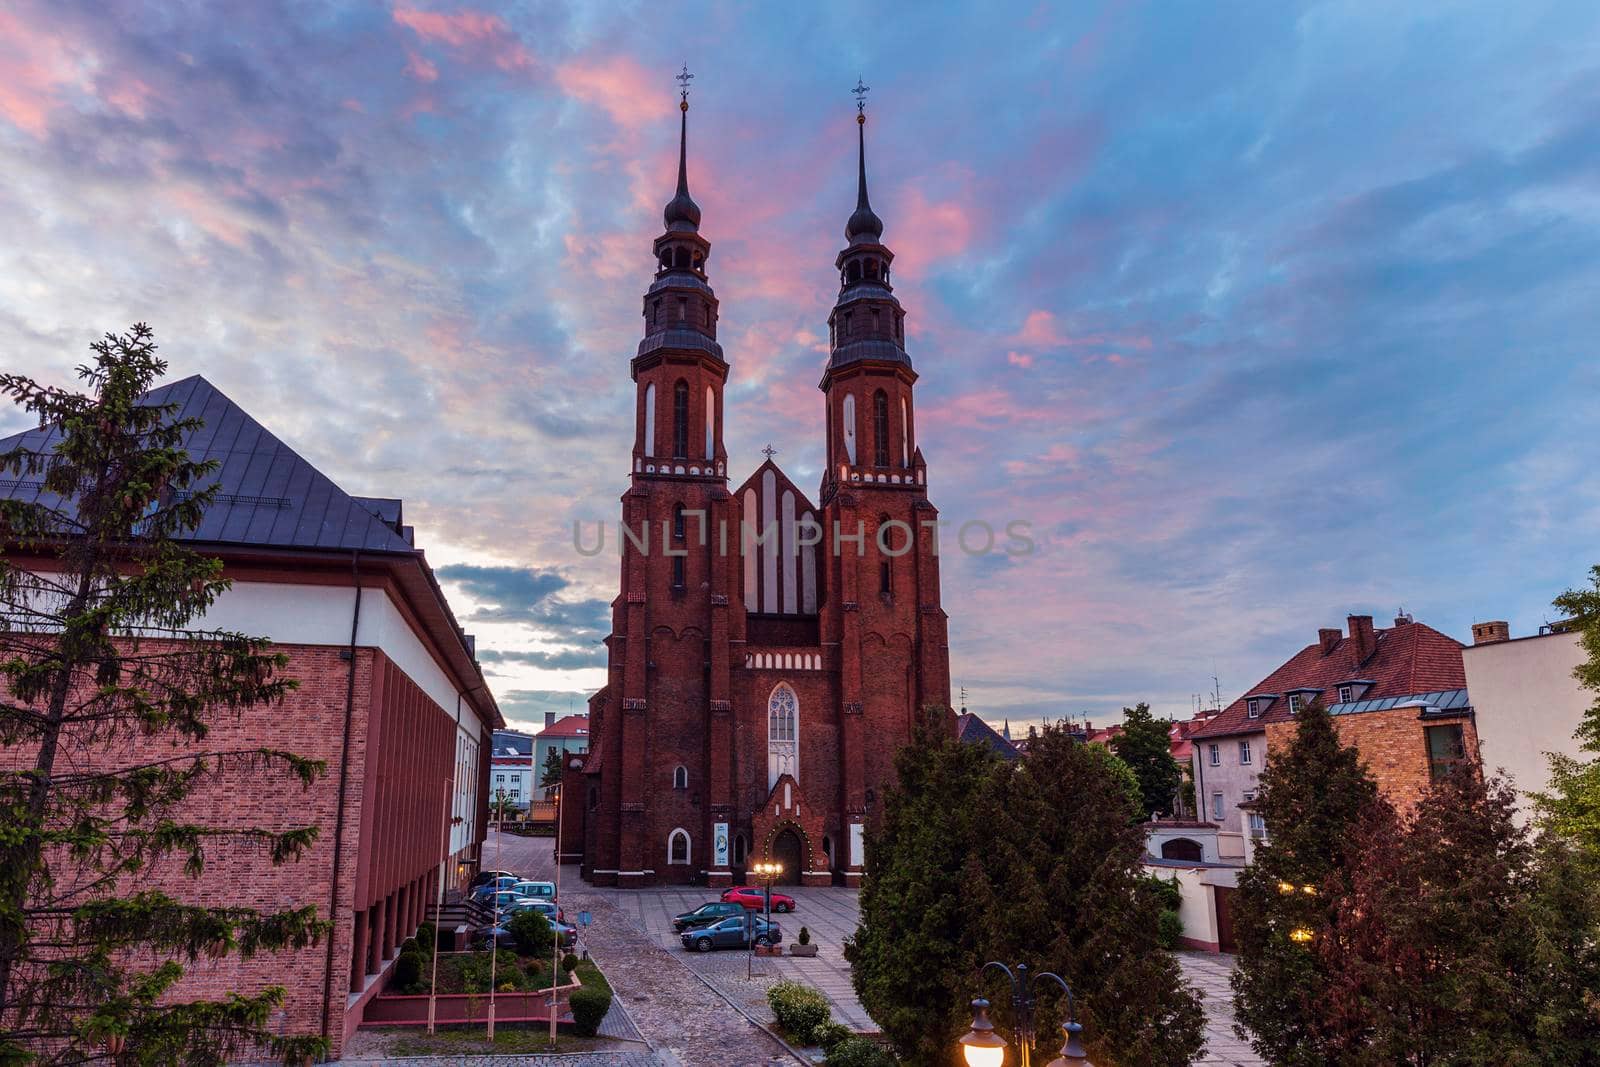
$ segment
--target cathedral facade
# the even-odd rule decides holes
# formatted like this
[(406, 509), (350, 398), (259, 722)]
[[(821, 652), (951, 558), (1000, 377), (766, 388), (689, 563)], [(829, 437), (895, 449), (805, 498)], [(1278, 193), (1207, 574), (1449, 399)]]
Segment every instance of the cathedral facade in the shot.
[(707, 269), (710, 251), (686, 177), (687, 98), (681, 107), (679, 183), (654, 244), (655, 276), (643, 299), (644, 335), (630, 368), (636, 387), (635, 436), (622, 506), (620, 592), (613, 604), (607, 684), (590, 699), (591, 752), (569, 769), (562, 832), (582, 839), (582, 874), (593, 883), (629, 886), (669, 883), (732, 884), (756, 860), (780, 862), (786, 883), (858, 885), (864, 865), (864, 830), (879, 814), (898, 752), (921, 719), (950, 731), (947, 625), (940, 601), (935, 509), (927, 497), (927, 469), (916, 438), (913, 366), (904, 346), (904, 313), (890, 285), (892, 256), (867, 196), (863, 114), (858, 114), (859, 190), (837, 261), (839, 295), (830, 317), (830, 357), (821, 378), (827, 463), (814, 502), (768, 457), (733, 489), (723, 439), (730, 364), (717, 340), (718, 304)]

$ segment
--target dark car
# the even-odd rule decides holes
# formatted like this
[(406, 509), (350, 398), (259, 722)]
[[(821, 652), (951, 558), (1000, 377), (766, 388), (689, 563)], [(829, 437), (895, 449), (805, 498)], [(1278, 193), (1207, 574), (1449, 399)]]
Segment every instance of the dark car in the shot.
[[(473, 931), (471, 942), (475, 948), (486, 949), (492, 936), (498, 948), (517, 949), (517, 940), (509, 929), (509, 917), (498, 926), (482, 926)], [(577, 928), (546, 917), (556, 933), (558, 945), (563, 948), (573, 947), (577, 940)]]
[[(737, 903), (748, 909), (764, 912), (766, 904), (766, 890), (762, 887), (742, 886), (728, 889), (721, 896), (722, 901)], [(771, 911), (778, 913), (793, 911), (797, 902), (792, 896), (776, 891), (771, 891)]]
[(678, 915), (672, 920), (674, 931), (680, 933), (687, 929), (699, 928), (728, 917), (742, 915), (745, 910), (741, 904), (734, 902), (708, 902), (691, 911)]
[(715, 948), (749, 948), (752, 933), (754, 942), (761, 945), (776, 945), (782, 941), (782, 933), (778, 923), (769, 922), (759, 915), (728, 917), (705, 927), (686, 930), (681, 934), (681, 941), (685, 949), (703, 952), (708, 952)]
[(483, 870), (475, 874), (468, 887), (469, 891), (474, 890), (483, 885), (498, 878), (510, 878), (514, 880), (519, 877), (512, 872), (500, 870)]

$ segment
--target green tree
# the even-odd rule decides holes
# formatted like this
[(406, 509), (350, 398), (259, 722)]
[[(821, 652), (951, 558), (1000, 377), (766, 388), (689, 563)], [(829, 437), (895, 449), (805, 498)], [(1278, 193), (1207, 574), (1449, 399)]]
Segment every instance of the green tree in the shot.
[(564, 766), (563, 752), (558, 747), (552, 747), (548, 753), (542, 768), (540, 783), (540, 787), (552, 787), (561, 783)]
[(275, 864), (296, 859), (316, 838), (315, 826), (264, 827), (202, 821), (210, 810), (190, 796), (240, 774), (254, 793), (283, 780), (307, 786), (325, 771), (321, 763), (267, 748), (208, 748), (213, 723), (278, 704), (294, 682), (279, 675), (287, 660), (260, 638), (194, 627), (227, 585), (219, 562), (179, 546), (215, 496), (215, 462), (192, 462), (181, 443), (200, 423), (142, 399), (165, 370), (147, 325), (93, 344), (93, 361), (78, 370), (88, 394), (46, 387), (18, 375), (0, 375), (0, 388), (50, 432), (0, 456), (0, 470), (11, 477), (41, 482), (42, 492), (0, 500), (0, 522), (11, 546), (0, 570), (0, 818), (0, 1061), (75, 1061), (119, 1047), (139, 1063), (216, 1063), (265, 1046), (294, 1061), (326, 1052), (321, 1037), (283, 1037), (267, 1032), (268, 1017), (285, 995), (281, 986), (216, 1000), (179, 999), (185, 965), (198, 958), (306, 947), (328, 932), (313, 908), (272, 912), (189, 903), (156, 888), (170, 867), (199, 879), (209, 850), (240, 839), (260, 843)]
[[(1106, 1061), (1160, 1065), (1188, 1063), (1201, 1048), (1203, 1019), (1198, 1000), (1158, 941), (1162, 894), (1143, 877), (1143, 835), (1136, 823), (1139, 795), (1130, 771), (1104, 747), (1081, 745), (1059, 726), (1037, 733), (1025, 757), (1014, 764), (998, 760), (986, 749), (924, 732), (897, 757), (899, 783), (887, 796), (883, 824), (870, 837), (859, 928), (846, 950), (856, 991), (901, 1058), (912, 1064), (947, 1064), (959, 1035), (970, 1025), (970, 998), (991, 990), (979, 972), (985, 961), (998, 960), (1057, 971), (1073, 985), (1091, 1051)], [(1042, 1000), (1044, 1032), (1059, 1019), (1060, 1004)]]
[(1353, 747), (1342, 745), (1326, 708), (1316, 700), (1298, 712), (1294, 738), (1282, 753), (1275, 751), (1260, 776), (1257, 809), (1265, 821), (1268, 840), (1256, 849), (1254, 863), (1240, 872), (1234, 917), (1239, 965), (1232, 979), (1235, 1009), (1241, 1032), (1270, 1063), (1285, 1065), (1319, 1065), (1331, 1062), (1316, 1030), (1328, 984), (1325, 967), (1312, 946), (1329, 934), (1328, 879), (1344, 868), (1347, 835), (1380, 806), (1376, 786)]
[(505, 923), (506, 929), (516, 941), (517, 952), (521, 955), (541, 959), (549, 957), (555, 946), (555, 931), (548, 917), (536, 909), (526, 908), (518, 911)]
[(1596, 1021), (1584, 1001), (1596, 977), (1596, 946), (1582, 931), (1594, 928), (1594, 894), (1572, 894), (1571, 860), (1560, 848), (1543, 856), (1514, 818), (1516, 795), (1511, 786), (1462, 771), (1435, 784), (1410, 816), (1402, 818), (1382, 803), (1350, 833), (1350, 862), (1327, 881), (1333, 933), (1314, 945), (1327, 977), (1317, 1026), (1330, 1063), (1422, 1066), (1436, 1064), (1576, 1065), (1596, 1063)]
[(1541, 827), (1567, 840), (1593, 869), (1600, 873), (1600, 565), (1590, 569), (1591, 587), (1568, 590), (1555, 599), (1554, 605), (1570, 626), (1578, 631), (1585, 658), (1573, 672), (1581, 686), (1595, 695), (1574, 736), (1587, 759), (1560, 753), (1549, 753), (1550, 781), (1546, 791), (1536, 797)]
[(843, 948), (857, 996), (899, 1054), (910, 1063), (946, 1063), (955, 1040), (971, 1020), (967, 1005), (974, 993), (968, 982), (979, 961), (978, 930), (970, 924), (963, 897), (970, 879), (952, 880), (971, 862), (985, 835), (976, 810), (979, 797), (999, 760), (987, 746), (961, 744), (931, 724), (924, 724), (895, 758), (899, 785), (885, 790), (883, 822), (868, 833), (858, 930)]
[(1123, 708), (1123, 731), (1111, 739), (1110, 746), (1117, 756), (1131, 768), (1139, 784), (1142, 817), (1146, 820), (1158, 814), (1172, 811), (1182, 777), (1182, 769), (1170, 752), (1170, 735), (1171, 723), (1154, 717), (1148, 704), (1140, 701), (1134, 708)]

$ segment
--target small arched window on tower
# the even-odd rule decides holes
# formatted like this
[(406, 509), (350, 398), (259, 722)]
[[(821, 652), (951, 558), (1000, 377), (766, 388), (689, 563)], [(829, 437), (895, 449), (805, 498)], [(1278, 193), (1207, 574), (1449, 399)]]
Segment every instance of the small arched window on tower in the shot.
[(686, 557), (682, 555), (673, 555), (672, 560), (672, 587), (676, 590), (683, 590), (686, 586)]
[(908, 468), (912, 466), (909, 444), (909, 422), (907, 402), (903, 395), (900, 400), (902, 457), (902, 466)]
[(685, 766), (680, 765), (675, 768), (673, 778), (673, 788), (676, 790), (687, 790), (688, 786), (688, 772)]
[(714, 459), (714, 446), (716, 413), (715, 394), (712, 386), (708, 385), (705, 390), (704, 422), (705, 428), (705, 459), (710, 460)]
[(852, 465), (856, 464), (856, 408), (854, 395), (847, 393), (844, 398), (842, 409), (842, 435), (848, 464)]
[(688, 317), (687, 310), (688, 301), (686, 297), (679, 297), (677, 301), (677, 321), (683, 323), (687, 322)]
[(685, 536), (685, 510), (682, 503), (676, 503), (673, 510), (672, 533), (674, 540), (683, 540)]
[(886, 394), (883, 390), (879, 390), (874, 394), (873, 405), (874, 447), (874, 462), (876, 466), (884, 467), (889, 465), (889, 443), (888, 402)]
[(652, 303), (651, 323), (652, 328), (658, 328), (661, 324), (661, 299), (657, 298)]
[(656, 413), (656, 385), (652, 383), (646, 386), (644, 397), (644, 411), (643, 452), (646, 457), (653, 457), (655, 453)]
[(681, 379), (674, 385), (674, 447), (673, 454), (675, 458), (688, 458), (688, 387), (686, 382)]

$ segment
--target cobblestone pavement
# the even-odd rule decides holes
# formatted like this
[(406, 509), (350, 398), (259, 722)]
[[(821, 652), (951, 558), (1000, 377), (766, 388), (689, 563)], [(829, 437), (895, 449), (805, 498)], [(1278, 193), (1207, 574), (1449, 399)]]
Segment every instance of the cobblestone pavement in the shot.
[[(617, 891), (594, 889), (581, 881), (574, 866), (561, 871), (560, 903), (570, 922), (584, 909), (594, 918), (583, 938), (584, 945), (602, 969), (642, 1035), (665, 1062), (694, 1067), (754, 1067), (771, 1063), (792, 1064), (797, 1061), (779, 1042), (742, 1015), (686, 966), (681, 949), (672, 953), (617, 905)], [(491, 834), (484, 851), (486, 865), (512, 870), (537, 878), (554, 879), (551, 839)]]
[(646, 1049), (618, 1053), (605, 1052), (544, 1055), (474, 1055), (361, 1058), (347, 1057), (341, 1060), (341, 1064), (363, 1066), (378, 1064), (400, 1064), (421, 1067), (668, 1067), (676, 1062), (658, 1056)]
[[(655, 950), (654, 960), (664, 956), (682, 965), (676, 971), (692, 970), (755, 1018), (770, 1024), (772, 1018), (765, 1000), (765, 987), (784, 978), (799, 981), (821, 990), (831, 1001), (834, 1018), (863, 1033), (878, 1030), (854, 995), (841, 946), (857, 927), (858, 892), (840, 888), (783, 887), (798, 902), (795, 913), (778, 916), (786, 944), (795, 940), (802, 925), (808, 927), (820, 953), (812, 959), (790, 957), (750, 959), (744, 953), (728, 950), (704, 954), (685, 952), (671, 929), (670, 918), (718, 895), (706, 888), (678, 887), (626, 890), (590, 886), (580, 880), (575, 866), (562, 867), (562, 900), (570, 921), (575, 915), (574, 901), (591, 908), (596, 920), (588, 941), (617, 937), (616, 925), (629, 927), (628, 942)], [(1234, 1033), (1229, 976), (1234, 968), (1233, 956), (1186, 952), (1176, 954), (1185, 977), (1199, 990), (1206, 1013), (1207, 1049), (1195, 1063), (1209, 1067), (1264, 1067), (1264, 1061)], [(486, 863), (544, 878), (554, 877), (550, 839), (503, 837), (501, 863), (493, 864), (493, 834), (485, 848)], [(652, 1033), (635, 1009), (633, 1014), (648, 1038)], [(613, 965), (595, 952), (609, 977)], [(625, 996), (632, 986), (623, 981), (615, 983)], [(746, 977), (753, 966), (755, 978)]]

